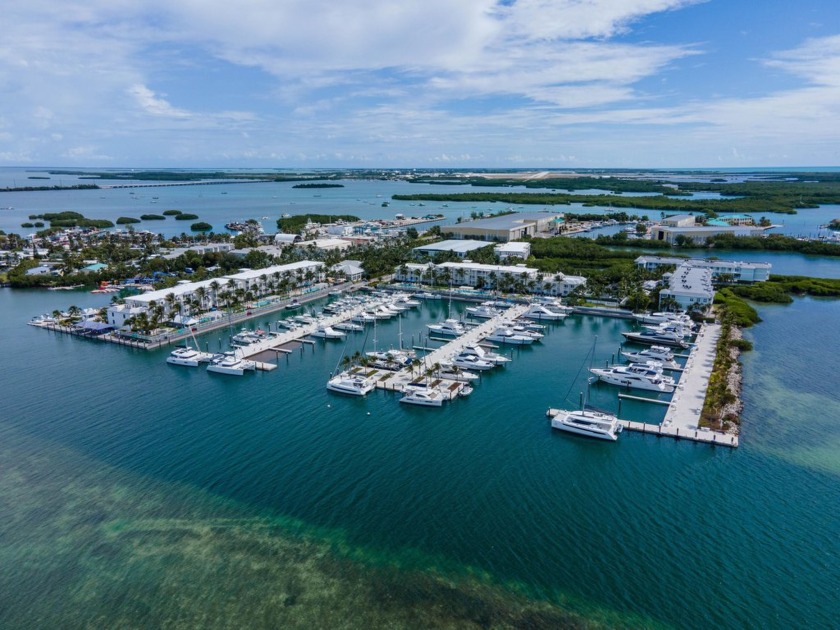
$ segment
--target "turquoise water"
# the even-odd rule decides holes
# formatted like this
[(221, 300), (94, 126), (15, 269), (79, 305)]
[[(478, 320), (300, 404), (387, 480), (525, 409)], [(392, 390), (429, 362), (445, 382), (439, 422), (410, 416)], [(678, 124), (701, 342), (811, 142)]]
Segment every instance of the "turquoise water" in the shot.
[[(392, 393), (376, 392), (364, 399), (334, 397), (322, 387), (345, 349), (342, 343), (322, 343), (280, 360), (277, 371), (232, 379), (164, 364), (166, 351), (148, 353), (49, 333), (24, 325), (29, 316), (73, 303), (83, 307), (103, 303), (99, 295), (0, 290), (0, 336), (10, 358), (3, 373), (3, 410), (0, 426), (0, 563), (0, 625), (7, 627), (158, 625), (264, 627), (562, 627), (588, 624), (615, 627), (829, 627), (838, 617), (840, 531), (835, 513), (840, 495), (840, 402), (834, 374), (840, 301), (799, 300), (786, 307), (760, 308), (764, 322), (749, 332), (758, 350), (746, 356), (744, 432), (741, 449), (731, 450), (628, 433), (612, 445), (552, 433), (543, 412), (581, 390), (577, 375), (597, 335), (596, 363), (610, 359), (629, 324), (620, 320), (577, 316), (553, 327), (540, 347), (508, 350), (513, 364), (482, 379), (473, 395), (437, 410), (401, 407)], [(402, 318), (403, 341), (418, 343), (425, 323), (447, 315), (447, 303), (435, 303)], [(658, 422), (661, 407), (636, 403), (622, 407), (622, 416)], [(399, 326), (395, 320), (376, 327), (379, 348), (398, 343)], [(616, 390), (594, 385), (589, 396), (595, 405), (616, 409)], [(371, 349), (373, 334), (350, 339), (345, 351)], [(200, 341), (212, 347), (229, 334), (228, 330)]]

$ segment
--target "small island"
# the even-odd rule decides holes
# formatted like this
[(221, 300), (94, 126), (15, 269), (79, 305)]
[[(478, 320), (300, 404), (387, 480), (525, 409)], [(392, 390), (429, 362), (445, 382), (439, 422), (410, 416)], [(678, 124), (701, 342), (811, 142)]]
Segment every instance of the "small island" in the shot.
[(345, 186), (342, 184), (328, 183), (303, 183), (301, 184), (297, 184), (291, 187), (294, 188), (308, 188), (312, 189), (331, 188), (342, 188)]

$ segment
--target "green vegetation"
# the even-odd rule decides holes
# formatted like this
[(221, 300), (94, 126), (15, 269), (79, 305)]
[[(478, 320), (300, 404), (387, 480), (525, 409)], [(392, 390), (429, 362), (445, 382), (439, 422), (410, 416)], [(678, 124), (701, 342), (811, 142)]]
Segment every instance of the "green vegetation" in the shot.
[(174, 216), (175, 220), (181, 221), (198, 219), (199, 217), (198, 215), (187, 213), (180, 213)]
[(733, 325), (740, 327), (749, 327), (761, 321), (757, 311), (743, 299), (735, 294), (730, 286), (717, 292), (714, 299), (714, 303), (721, 306)]
[(155, 214), (144, 214), (140, 216), (140, 219), (144, 221), (161, 220), (165, 220), (166, 217), (161, 215)]
[(716, 345), (716, 356), (711, 373), (699, 425), (703, 427), (728, 430), (732, 424), (740, 425), (740, 417), (731, 411), (732, 407), (738, 400), (738, 391), (733, 391), (732, 375), (740, 371), (738, 357), (741, 351), (753, 349), (749, 341), (741, 339), (736, 329), (739, 316), (734, 313), (730, 303), (721, 303), (718, 307), (718, 315), (721, 321), (721, 334)]
[(342, 188), (345, 186), (343, 184), (329, 183), (305, 183), (301, 184), (297, 184), (291, 187), (296, 188), (306, 189), (310, 188), (314, 189), (331, 188)]
[(182, 210), (173, 209), (170, 209), (163, 211), (162, 215), (167, 216), (176, 216), (182, 214)]
[(34, 223), (29, 222), (25, 222), (21, 224), (22, 229), (23, 228), (27, 228), (27, 229), (36, 227), (35, 226)]
[(747, 286), (733, 286), (728, 288), (732, 293), (740, 297), (758, 302), (781, 303), (792, 303), (792, 295), (798, 296), (827, 297), (835, 298), (840, 297), (840, 279), (829, 279), (793, 276), (772, 275), (768, 281)]
[(196, 222), (191, 225), (191, 231), (200, 231), (204, 232), (206, 231), (210, 231), (214, 228), (211, 224), (204, 222)]
[(515, 178), (485, 178), (480, 176), (461, 178), (455, 181), (439, 181), (434, 177), (421, 177), (408, 180), (413, 183), (421, 183), (467, 185), (478, 187), (517, 187), (566, 190), (570, 191), (595, 189), (606, 190), (614, 193), (631, 192), (674, 194), (681, 194), (672, 187), (664, 185), (662, 181), (633, 179), (623, 179), (619, 177), (612, 177), (608, 178), (587, 176), (526, 180)]
[(119, 217), (116, 221), (117, 226), (118, 225), (133, 224), (142, 222), (139, 219), (131, 217)]
[(634, 214), (630, 214), (622, 211), (620, 212), (612, 212), (603, 214), (593, 213), (565, 213), (565, 217), (566, 223), (572, 222), (595, 221), (599, 221), (612, 220), (623, 223), (642, 220), (648, 220), (647, 216), (641, 216)]
[(23, 192), (46, 191), (73, 190), (83, 190), (98, 189), (99, 186), (92, 184), (86, 184), (82, 185), (62, 186), (33, 186), (0, 188), (0, 192)]
[(308, 214), (304, 214), (278, 219), (277, 223), (278, 230), (285, 233), (299, 233), (309, 222), (322, 224), (329, 223), (334, 223), (339, 221), (350, 222), (359, 221), (359, 217), (351, 215)]
[(828, 228), (834, 230), (840, 230), (840, 219), (833, 219), (828, 223)]

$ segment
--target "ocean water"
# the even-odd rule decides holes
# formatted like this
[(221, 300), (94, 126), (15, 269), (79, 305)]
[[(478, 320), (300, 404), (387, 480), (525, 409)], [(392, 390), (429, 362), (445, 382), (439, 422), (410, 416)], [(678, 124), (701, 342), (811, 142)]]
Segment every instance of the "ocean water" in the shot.
[[(748, 332), (757, 350), (745, 356), (745, 409), (742, 447), (732, 450), (629, 433), (612, 445), (552, 432), (544, 415), (547, 407), (577, 402), (591, 349), (597, 363), (611, 359), (628, 321), (576, 316), (553, 326), (539, 346), (504, 350), (514, 359), (508, 367), (483, 377), (472, 396), (439, 409), (405, 408), (387, 391), (356, 399), (328, 394), (323, 385), (344, 353), (399, 344), (425, 344), (425, 323), (459, 312), (463, 305), (435, 302), (342, 343), (324, 342), (279, 360), (277, 371), (232, 378), (165, 364), (166, 351), (144, 352), (55, 334), (24, 325), (30, 316), (60, 307), (100, 305), (104, 298), (83, 292), (2, 291), (0, 295), (0, 338), (6, 351), (0, 424), (0, 626), (5, 627), (514, 627), (830, 627), (838, 617), (840, 531), (836, 515), (840, 492), (840, 401), (834, 379), (840, 301), (800, 300), (789, 306), (759, 308), (764, 322)], [(636, 403), (623, 406), (621, 416), (658, 422), (661, 407)], [(589, 398), (598, 406), (617, 409), (616, 389), (595, 384)], [(199, 340), (213, 350), (234, 331), (224, 331)]]

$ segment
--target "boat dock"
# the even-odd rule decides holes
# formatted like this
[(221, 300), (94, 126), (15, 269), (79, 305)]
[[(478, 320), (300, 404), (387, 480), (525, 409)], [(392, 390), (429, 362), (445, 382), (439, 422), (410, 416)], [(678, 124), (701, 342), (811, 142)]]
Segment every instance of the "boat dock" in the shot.
[(621, 419), (619, 421), (626, 430), (730, 447), (739, 447), (739, 439), (736, 435), (715, 431), (699, 425), (700, 418), (712, 369), (715, 361), (717, 344), (720, 334), (720, 324), (703, 324), (693, 345), (671, 401), (662, 401), (624, 394), (619, 394), (619, 399), (627, 399), (669, 405), (662, 424), (653, 424)]
[[(423, 366), (431, 366), (450, 359), (461, 351), (466, 346), (480, 343), (497, 328), (501, 321), (508, 319), (514, 319), (524, 313), (528, 309), (527, 305), (517, 305), (510, 308), (493, 318), (473, 327), (462, 335), (451, 340), (441, 347), (433, 349), (423, 359)], [(422, 378), (425, 369), (421, 366), (408, 368), (383, 376), (376, 381), (377, 388), (393, 391), (401, 391), (410, 383)], [(435, 380), (444, 385), (444, 392), (450, 400), (456, 397), (467, 384), (463, 382), (436, 378)]]

